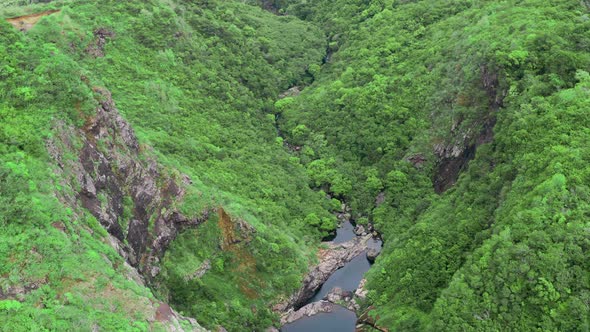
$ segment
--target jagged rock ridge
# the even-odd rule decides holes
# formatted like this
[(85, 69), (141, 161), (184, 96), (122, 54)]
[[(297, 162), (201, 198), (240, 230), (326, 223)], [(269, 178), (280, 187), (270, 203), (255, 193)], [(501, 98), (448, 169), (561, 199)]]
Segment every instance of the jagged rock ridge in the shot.
[[(208, 218), (209, 211), (204, 211), (202, 215), (196, 218), (187, 218), (172, 207), (172, 202), (181, 200), (186, 191), (182, 188), (190, 182), (187, 176), (182, 176), (182, 183), (170, 176), (162, 173), (154, 157), (141, 147), (132, 128), (120, 115), (108, 89), (94, 87), (98, 104), (94, 115), (86, 116), (86, 121), (82, 129), (76, 129), (63, 123), (56, 123), (58, 137), (48, 144), (50, 153), (63, 172), (71, 175), (72, 186), (79, 189), (75, 194), (64, 198), (70, 206), (76, 206), (78, 202), (94, 216), (118, 242), (116, 246), (123, 257), (146, 277), (154, 278), (159, 272), (158, 263), (170, 243), (183, 228), (197, 226)], [(73, 151), (77, 158), (67, 160), (64, 156)]]

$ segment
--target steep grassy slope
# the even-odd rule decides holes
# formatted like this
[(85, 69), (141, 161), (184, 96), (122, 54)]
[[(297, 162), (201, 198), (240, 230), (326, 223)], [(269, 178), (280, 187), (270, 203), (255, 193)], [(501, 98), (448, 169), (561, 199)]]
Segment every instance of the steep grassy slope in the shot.
[[(82, 330), (164, 330), (181, 326), (170, 317), (158, 317), (158, 311), (162, 305), (110, 244), (109, 235), (93, 216), (76, 204), (72, 204), (73, 188), (63, 186), (68, 184), (60, 166), (52, 160), (48, 151), (55, 136), (70, 134), (55, 132), (57, 121), (72, 123), (80, 120), (73, 103), (81, 102), (89, 112), (96, 103), (92, 91), (79, 81), (79, 68), (71, 58), (61, 53), (51, 44), (41, 45), (19, 33), (6, 23), (0, 23), (1, 92), (0, 117), (0, 257), (0, 331)], [(187, 329), (198, 329), (198, 325), (185, 321), (181, 324)], [(74, 159), (72, 155), (64, 155), (62, 160), (64, 164)]]
[[(0, 315), (8, 330), (55, 329), (158, 330), (180, 323), (163, 318), (163, 299), (209, 328), (223, 325), (230, 330), (260, 330), (276, 322), (268, 306), (296, 288), (320, 238), (335, 225), (331, 213), (344, 200), (352, 206), (357, 222), (373, 222), (382, 233), (386, 246), (368, 276), (370, 323), (396, 331), (587, 330), (590, 298), (589, 233), (588, 109), (590, 28), (587, 3), (574, 0), (466, 0), (198, 1), (166, 0), (134, 1), (82, 0), (3, 9), (5, 18), (59, 8), (61, 12), (42, 18), (25, 34), (0, 22)], [(153, 291), (128, 279), (122, 254), (146, 277)], [(303, 92), (278, 100), (280, 93), (296, 84)]]
[(587, 250), (588, 168), (584, 161), (589, 152), (583, 143), (587, 134), (586, 105), (589, 96), (584, 92), (590, 67), (588, 7), (578, 1), (361, 1), (343, 1), (308, 4), (295, 2), (285, 11), (322, 23), (331, 36), (333, 50), (338, 50), (321, 70), (315, 83), (281, 109), (281, 127), (289, 142), (302, 146), (300, 156), (316, 186), (325, 187), (351, 201), (362, 219), (371, 218), (384, 234), (386, 248), (369, 275), (370, 301), (378, 325), (401, 331), (442, 330), (586, 330), (588, 326), (588, 279)]
[[(3, 317), (34, 322), (48, 329), (89, 329), (95, 324), (107, 330), (145, 329), (154, 318), (130, 305), (129, 312), (115, 308), (121, 296), (102, 295), (110, 306), (85, 305), (83, 287), (70, 291), (68, 279), (100, 284), (97, 293), (105, 287), (120, 295), (129, 287), (115, 271), (105, 267), (102, 256), (107, 255), (123, 269), (122, 260), (107, 245), (107, 236), (96, 219), (118, 240), (119, 251), (144, 274), (159, 297), (212, 328), (220, 324), (231, 330), (261, 329), (272, 325), (274, 317), (267, 305), (297, 288), (311, 256), (309, 249), (336, 223), (329, 211), (335, 204), (308, 187), (305, 171), (277, 139), (271, 108), (279, 93), (296, 83), (309, 81), (308, 66), (321, 61), (325, 47), (321, 31), (292, 17), (279, 17), (241, 2), (209, 1), (200, 3), (191, 1), (65, 1), (34, 7), (10, 8), (10, 16), (56, 8), (61, 11), (43, 18), (25, 34), (2, 22), (2, 189), (2, 292)], [(203, 212), (211, 218), (195, 231), (186, 231), (172, 246), (167, 256), (159, 256), (177, 230), (198, 223)], [(121, 112), (139, 138), (139, 144), (133, 142), (123, 119), (111, 119), (113, 112)], [(145, 288), (134, 286), (136, 302), (155, 298)], [(44, 295), (51, 304), (40, 310), (39, 297)], [(27, 313), (44, 314), (45, 320), (30, 318)], [(37, 232), (48, 232), (51, 237), (38, 237)], [(48, 269), (61, 271), (59, 275), (48, 274)], [(52, 251), (51, 243), (58, 241), (59, 247)], [(93, 258), (82, 268), (87, 257)], [(17, 289), (24, 285), (32, 289)]]

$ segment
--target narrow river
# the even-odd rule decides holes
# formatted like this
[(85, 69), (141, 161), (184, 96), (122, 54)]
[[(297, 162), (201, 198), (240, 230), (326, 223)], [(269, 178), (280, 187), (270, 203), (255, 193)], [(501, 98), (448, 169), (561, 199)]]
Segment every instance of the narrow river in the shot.
[[(329, 313), (322, 313), (309, 317), (302, 318), (294, 322), (281, 327), (281, 332), (354, 332), (356, 324), (357, 318), (355, 313), (347, 309), (340, 306), (335, 306), (335, 309)], [(339, 287), (346, 291), (354, 291), (358, 286), (363, 276), (370, 268), (370, 264), (366, 257), (366, 253), (363, 252), (333, 274), (329, 278), (315, 295), (308, 303), (310, 303), (322, 300), (334, 287)], [(346, 242), (356, 236), (353, 231), (354, 227), (350, 222), (346, 222), (337, 231), (337, 235), (332, 242), (339, 243)], [(368, 244), (369, 248), (374, 248), (379, 250), (381, 247), (381, 241), (375, 239), (371, 239)]]

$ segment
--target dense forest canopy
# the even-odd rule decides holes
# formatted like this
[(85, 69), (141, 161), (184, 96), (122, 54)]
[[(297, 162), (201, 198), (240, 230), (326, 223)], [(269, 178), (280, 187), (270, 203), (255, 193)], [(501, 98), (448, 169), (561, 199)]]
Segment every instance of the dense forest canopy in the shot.
[[(336, 227), (335, 213), (350, 205), (355, 223), (373, 223), (385, 241), (383, 251), (367, 275), (369, 294), (363, 306), (379, 327), (394, 331), (584, 331), (590, 329), (590, 228), (589, 107), (590, 95), (590, 4), (576, 0), (318, 0), (228, 1), (224, 0), (64, 1), (5, 1), (0, 6), (3, 19), (44, 12), (47, 16), (0, 22), (0, 306), (1, 330), (156, 330), (167, 328), (152, 313), (162, 300), (211, 330), (223, 325), (229, 331), (262, 330), (278, 322), (270, 307), (296, 291), (323, 238)], [(76, 166), (88, 143), (104, 154), (120, 151), (108, 161), (113, 174), (130, 161), (149, 170), (158, 189), (165, 193), (171, 182), (180, 183), (182, 195), (144, 207), (131, 188), (97, 188), (97, 211), (106, 213), (112, 199), (122, 201), (115, 223), (126, 231), (142, 211), (149, 232), (159, 232), (158, 218), (174, 212), (190, 218), (207, 217), (195, 227), (183, 228), (155, 264), (145, 258), (132, 263), (140, 271), (153, 271), (145, 286), (128, 279), (129, 267), (114, 247), (104, 220), (89, 211), (80, 192), (95, 175), (79, 176)], [(137, 136), (137, 149), (119, 148), (126, 138), (120, 128), (92, 129), (103, 110), (113, 112), (115, 107)], [(120, 246), (127, 246), (135, 235), (122, 231)]]

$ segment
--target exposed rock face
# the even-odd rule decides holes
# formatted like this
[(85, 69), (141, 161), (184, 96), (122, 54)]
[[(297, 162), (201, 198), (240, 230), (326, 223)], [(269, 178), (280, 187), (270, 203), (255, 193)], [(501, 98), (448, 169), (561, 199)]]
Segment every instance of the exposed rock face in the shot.
[(319, 289), (334, 272), (340, 268), (367, 249), (367, 243), (371, 236), (370, 234), (363, 237), (357, 237), (347, 242), (336, 244), (331, 243), (329, 249), (320, 249), (319, 256), (319, 264), (311, 268), (310, 271), (304, 279), (302, 288), (297, 292), (287, 301), (277, 305), (273, 308), (275, 312), (286, 312), (294, 308), (298, 308), (314, 296), (315, 292)]
[(358, 302), (358, 298), (354, 295), (356, 294), (352, 292), (343, 291), (337, 287), (336, 287), (326, 296), (326, 300), (332, 303), (340, 305), (351, 311), (356, 312), (360, 311), (360, 306)]
[(327, 313), (332, 312), (334, 308), (334, 304), (326, 301), (317, 301), (319, 302), (314, 302), (307, 305), (303, 307), (296, 311), (291, 311), (289, 312), (281, 318), (281, 326), (295, 321), (304, 317), (307, 317), (315, 315), (319, 313)]
[(413, 155), (407, 158), (408, 161), (412, 163), (414, 167), (420, 169), (427, 160), (422, 154), (415, 154), (417, 155)]
[(469, 143), (471, 137), (465, 134), (463, 138), (464, 142), (459, 142), (448, 144), (439, 144), (434, 146), (435, 153), (439, 159), (435, 175), (434, 182), (435, 191), (438, 193), (442, 193), (455, 184), (460, 174), (467, 166), (469, 161), (475, 157), (476, 147)]
[(183, 325), (191, 327), (188, 331), (199, 332), (206, 332), (207, 330), (203, 328), (199, 325), (195, 319), (182, 316), (167, 304), (162, 302), (156, 311), (155, 315), (155, 319), (160, 322), (164, 323), (168, 331), (172, 332), (176, 332), (187, 331), (183, 326)]
[[(153, 278), (158, 274), (157, 264), (170, 243), (183, 228), (196, 226), (208, 218), (208, 210), (196, 218), (190, 219), (171, 208), (173, 202), (182, 199), (185, 192), (183, 188), (178, 182), (186, 182), (186, 179), (177, 180), (160, 172), (156, 160), (147, 153), (142, 151), (132, 128), (120, 115), (108, 90), (100, 88), (94, 88), (99, 105), (94, 115), (87, 117), (85, 125), (80, 129), (69, 127), (62, 123), (57, 123), (58, 128), (54, 131), (61, 134), (47, 144), (50, 154), (65, 174), (73, 174), (68, 185), (73, 188), (79, 188), (77, 193), (61, 198), (74, 208), (80, 202), (105, 228), (112, 236), (111, 243), (126, 260), (146, 277)], [(73, 153), (78, 155), (77, 159), (68, 160), (64, 156)]]
[(352, 216), (350, 207), (345, 204), (342, 204), (341, 207), (341, 211), (335, 214), (340, 223), (349, 222), (351, 221)]
[(186, 277), (186, 281), (192, 280), (194, 279), (203, 277), (205, 273), (211, 269), (211, 261), (208, 259), (206, 259), (195, 272), (190, 275)]
[(301, 92), (301, 91), (300, 87), (296, 86), (295, 86), (293, 87), (292, 87), (287, 90), (279, 95), (279, 99), (282, 99), (288, 97), (294, 97), (298, 96)]
[[(159, 272), (157, 264), (170, 243), (183, 228), (196, 226), (208, 218), (208, 210), (196, 218), (189, 219), (171, 208), (174, 201), (182, 199), (185, 192), (182, 186), (191, 180), (182, 175), (180, 180), (161, 173), (156, 160), (141, 148), (131, 127), (120, 115), (108, 91), (101, 88), (94, 88), (98, 104), (95, 114), (86, 117), (84, 126), (80, 129), (61, 122), (54, 123), (56, 136), (47, 142), (47, 150), (59, 167), (56, 171), (63, 174), (58, 178), (65, 178), (67, 182), (59, 184), (66, 188), (73, 188), (75, 192), (61, 191), (57, 192), (59, 199), (72, 208), (74, 214), (79, 214), (85, 207), (109, 233), (106, 239), (127, 261), (127, 278), (142, 286)], [(154, 309), (150, 322), (160, 321), (168, 331), (206, 331), (194, 319), (181, 316), (166, 303), (152, 302), (149, 307)], [(65, 226), (57, 224), (56, 228), (60, 229)]]
[(376, 207), (379, 206), (384, 203), (386, 199), (385, 192), (381, 192), (376, 196), (375, 201), (375, 205)]
[(100, 28), (94, 31), (95, 41), (89, 45), (86, 49), (86, 53), (96, 58), (100, 57), (104, 57), (105, 55), (104, 49), (108, 40), (115, 37), (115, 33), (112, 31), (105, 28)]
[(358, 287), (355, 291), (354, 295), (355, 297), (360, 299), (363, 300), (366, 298), (368, 292), (365, 287), (367, 282), (365, 278), (363, 278), (360, 282)]
[(354, 311), (359, 310), (359, 305), (355, 302), (354, 293), (349, 291), (345, 291), (339, 287), (335, 287), (320, 301), (314, 302), (306, 305), (297, 310), (291, 310), (283, 315), (281, 318), (281, 323), (282, 325), (290, 323), (302, 318), (312, 316), (321, 313), (332, 312), (334, 305), (338, 305), (343, 306), (349, 310)]
[(482, 90), (485, 91), (488, 97), (488, 113), (480, 119), (471, 124), (470, 128), (461, 132), (455, 132), (458, 124), (455, 124), (451, 130), (452, 138), (447, 142), (434, 145), (434, 153), (438, 158), (434, 180), (434, 188), (437, 193), (442, 193), (451, 187), (457, 180), (460, 174), (468, 165), (469, 161), (475, 157), (476, 150), (479, 145), (491, 142), (493, 139), (493, 128), (496, 122), (496, 112), (502, 106), (506, 91), (500, 87), (500, 80), (496, 70), (492, 69), (484, 64), (480, 68), (480, 82)]
[(44, 277), (31, 282), (26, 283), (28, 284), (16, 285), (11, 285), (0, 287), (0, 300), (14, 299), (20, 301), (24, 301), (27, 294), (39, 288), (48, 282), (47, 277)]

